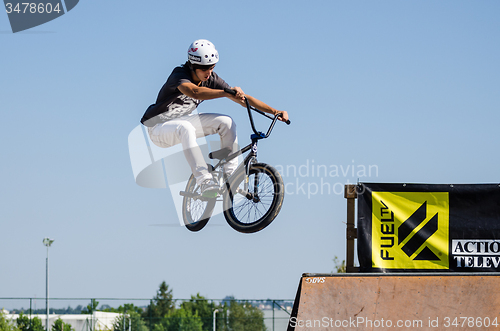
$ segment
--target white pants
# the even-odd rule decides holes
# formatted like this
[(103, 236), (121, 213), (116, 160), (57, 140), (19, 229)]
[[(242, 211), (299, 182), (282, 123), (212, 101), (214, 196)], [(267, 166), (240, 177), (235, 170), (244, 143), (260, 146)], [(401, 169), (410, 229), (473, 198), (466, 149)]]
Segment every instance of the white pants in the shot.
[[(220, 135), (221, 143), (221, 148), (230, 147), (233, 152), (237, 150), (237, 142), (236, 125), (230, 116), (218, 114), (209, 113), (207, 114), (191, 114), (167, 121), (148, 128), (148, 132), (152, 142), (159, 147), (165, 148), (173, 146), (181, 143), (185, 157), (191, 168), (193, 174), (198, 184), (202, 183), (204, 180), (212, 178), (208, 171), (207, 164), (195, 139), (217, 133)], [(226, 164), (225, 170), (229, 175), (235, 170), (238, 164), (237, 157)]]

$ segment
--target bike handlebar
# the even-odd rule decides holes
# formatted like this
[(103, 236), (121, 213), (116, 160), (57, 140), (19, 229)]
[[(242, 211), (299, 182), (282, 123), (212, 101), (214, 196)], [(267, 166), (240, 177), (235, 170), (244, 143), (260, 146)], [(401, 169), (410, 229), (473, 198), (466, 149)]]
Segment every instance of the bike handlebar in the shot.
[[(250, 105), (248, 99), (245, 97), (246, 106), (249, 112), (249, 114), (252, 124), (252, 128), (253, 126), (253, 120), (251, 115), (250, 110), (252, 110), (270, 119), (275, 121), (278, 117), (282, 117), (282, 116), (281, 112), (273, 116), (270, 115)], [(226, 88), (225, 87), (224, 91), (234, 96), (235, 96), (237, 92), (234, 89)], [(290, 119), (285, 122), (288, 125), (292, 124), (291, 123)], [(255, 128), (253, 132), (256, 132)]]

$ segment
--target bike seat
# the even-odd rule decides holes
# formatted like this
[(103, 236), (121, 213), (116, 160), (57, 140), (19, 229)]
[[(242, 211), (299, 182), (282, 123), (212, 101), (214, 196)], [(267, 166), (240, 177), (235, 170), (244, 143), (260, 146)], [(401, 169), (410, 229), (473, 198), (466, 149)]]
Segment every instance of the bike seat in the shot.
[(219, 150), (209, 153), (209, 155), (208, 155), (210, 159), (216, 159), (221, 160), (227, 158), (231, 152), (231, 148), (230, 147), (226, 147)]

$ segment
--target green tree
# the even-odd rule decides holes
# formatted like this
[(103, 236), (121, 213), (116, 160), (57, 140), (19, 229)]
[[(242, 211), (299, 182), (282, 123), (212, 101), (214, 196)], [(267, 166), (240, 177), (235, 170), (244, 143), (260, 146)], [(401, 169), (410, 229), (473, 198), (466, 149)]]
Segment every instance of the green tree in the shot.
[(0, 311), (0, 331), (19, 331), (19, 329), (15, 326), (13, 322), (6, 319), (5, 315), (1, 309)]
[(180, 307), (189, 312), (193, 315), (198, 315), (203, 323), (202, 328), (205, 331), (213, 331), (213, 313), (216, 308), (216, 306), (213, 302), (209, 302), (206, 298), (197, 293), (196, 297), (192, 295), (190, 300), (182, 303)]
[(91, 303), (84, 308), (83, 307), (82, 314), (93, 314), (94, 311), (97, 311), (97, 309), (99, 302), (94, 299), (91, 299)]
[(338, 257), (336, 255), (333, 260), (333, 261), (335, 265), (335, 272), (338, 273), (346, 273), (346, 265), (345, 260), (339, 261)]
[(154, 329), (154, 325), (161, 323), (161, 319), (167, 315), (175, 309), (175, 304), (173, 298), (172, 290), (168, 286), (164, 280), (160, 285), (155, 297), (151, 301), (150, 305), (148, 305), (145, 311), (142, 316), (149, 323), (150, 329)]
[(116, 318), (113, 324), (113, 330), (116, 331), (124, 331), (122, 330), (128, 331), (130, 326), (131, 331), (149, 331), (145, 323), (142, 319), (140, 314), (133, 309), (131, 309), (127, 311), (123, 311), (119, 312), (124, 314)]
[(54, 323), (52, 326), (52, 331), (74, 331), (74, 330), (71, 325), (71, 324), (66, 323), (65, 324), (61, 318), (58, 318)]
[(30, 320), (30, 318), (22, 313), (19, 316), (16, 321), (17, 322), (17, 326), (20, 331), (44, 331), (44, 328), (42, 324), (42, 320), (40, 318), (36, 317)]
[(239, 303), (233, 299), (230, 304), (229, 308), (228, 325), (230, 331), (265, 331), (267, 330), (264, 323), (264, 316), (263, 312), (259, 309), (253, 306), (248, 302)]
[(202, 331), (203, 324), (201, 319), (196, 313), (194, 314), (183, 308), (173, 310), (168, 314), (165, 317), (162, 322), (163, 329), (170, 331)]

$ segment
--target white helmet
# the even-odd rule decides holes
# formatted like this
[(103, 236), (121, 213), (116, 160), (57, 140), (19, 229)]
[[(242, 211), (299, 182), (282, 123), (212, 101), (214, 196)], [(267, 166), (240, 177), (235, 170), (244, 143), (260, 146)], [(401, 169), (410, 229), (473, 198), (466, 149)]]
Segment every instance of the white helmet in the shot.
[(202, 66), (208, 65), (212, 65), (218, 62), (219, 56), (217, 51), (214, 45), (209, 41), (204, 39), (195, 40), (191, 45), (188, 50), (188, 59), (191, 64), (204, 65)]

